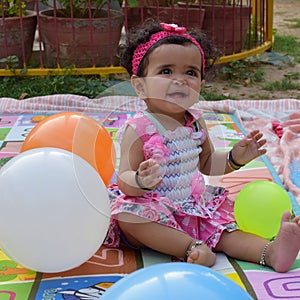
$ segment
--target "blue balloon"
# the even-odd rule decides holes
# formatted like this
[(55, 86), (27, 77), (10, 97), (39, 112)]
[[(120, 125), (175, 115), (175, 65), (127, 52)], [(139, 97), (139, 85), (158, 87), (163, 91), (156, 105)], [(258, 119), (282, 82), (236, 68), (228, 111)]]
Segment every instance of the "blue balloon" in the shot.
[(234, 300), (232, 299), (246, 300), (253, 299), (248, 293), (232, 280), (207, 267), (181, 262), (167, 263), (158, 264), (138, 270), (132, 273), (120, 280), (107, 290), (101, 298), (101, 300), (143, 300), (196, 299), (223, 300)]

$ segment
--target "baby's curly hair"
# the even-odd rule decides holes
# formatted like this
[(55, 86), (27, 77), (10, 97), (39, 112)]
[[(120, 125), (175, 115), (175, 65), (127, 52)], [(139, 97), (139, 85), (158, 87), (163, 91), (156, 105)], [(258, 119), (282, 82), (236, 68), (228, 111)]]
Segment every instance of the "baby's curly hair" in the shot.
[[(132, 60), (134, 52), (138, 45), (145, 43), (150, 39), (151, 35), (164, 30), (160, 23), (152, 19), (147, 19), (141, 26), (131, 29), (127, 35), (125, 44), (121, 44), (119, 47), (120, 64), (126, 69), (130, 76), (133, 74), (132, 69)], [(218, 49), (214, 47), (212, 43), (207, 37), (204, 33), (194, 30), (187, 32), (187, 33), (194, 38), (201, 46), (203, 50), (206, 63), (205, 70), (203, 70), (203, 73), (212, 67), (215, 61), (220, 57), (221, 53)], [(148, 56), (154, 49), (163, 44), (187, 44), (192, 42), (183, 37), (179, 36), (170, 36), (159, 41), (150, 49), (143, 59), (138, 69), (137, 75), (143, 77), (145, 73), (148, 63)]]

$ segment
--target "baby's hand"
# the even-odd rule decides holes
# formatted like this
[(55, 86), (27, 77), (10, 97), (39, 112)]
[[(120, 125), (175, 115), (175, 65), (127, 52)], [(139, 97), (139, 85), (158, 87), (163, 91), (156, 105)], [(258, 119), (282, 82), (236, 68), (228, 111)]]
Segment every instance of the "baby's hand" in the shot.
[(235, 144), (232, 150), (232, 156), (234, 160), (235, 161), (240, 164), (246, 164), (257, 157), (258, 157), (266, 153), (266, 149), (262, 148), (266, 143), (266, 139), (263, 138), (263, 134), (258, 130), (254, 130), (249, 133), (241, 140)]
[(141, 184), (143, 186), (150, 189), (154, 189), (158, 187), (160, 184), (162, 180), (161, 175), (162, 175), (160, 171), (160, 166), (155, 160), (150, 158), (150, 159), (144, 161), (139, 165), (138, 172), (139, 181)]

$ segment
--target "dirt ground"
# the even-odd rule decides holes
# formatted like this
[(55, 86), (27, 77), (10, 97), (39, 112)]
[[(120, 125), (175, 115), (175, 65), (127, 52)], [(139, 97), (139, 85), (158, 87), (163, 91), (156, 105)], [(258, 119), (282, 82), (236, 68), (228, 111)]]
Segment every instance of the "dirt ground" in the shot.
[[(300, 90), (278, 91), (267, 91), (262, 88), (266, 83), (280, 81), (288, 74), (292, 72), (300, 72), (300, 63), (293, 66), (288, 66), (280, 67), (262, 63), (258, 67), (263, 69), (265, 74), (264, 81), (250, 85), (243, 83), (232, 86), (222, 79), (220, 74), (214, 78), (207, 80), (207, 90), (212, 89), (219, 94), (224, 94), (227, 98), (240, 99), (280, 99), (293, 98), (300, 99)], [(273, 28), (276, 29), (279, 35), (291, 35), (296, 37), (300, 40), (300, 28), (288, 28), (291, 23), (288, 19), (299, 18), (300, 6), (300, 0), (274, 0), (274, 9)], [(300, 79), (293, 81), (300, 84)]]

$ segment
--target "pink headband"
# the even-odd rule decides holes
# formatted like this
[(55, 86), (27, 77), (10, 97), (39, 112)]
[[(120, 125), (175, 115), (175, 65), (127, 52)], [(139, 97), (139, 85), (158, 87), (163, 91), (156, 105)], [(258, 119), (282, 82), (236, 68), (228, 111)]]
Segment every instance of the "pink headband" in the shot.
[(179, 27), (179, 26), (175, 24), (171, 24), (161, 23), (161, 25), (164, 29), (164, 31), (160, 31), (154, 34), (150, 37), (149, 41), (143, 44), (138, 45), (134, 52), (132, 62), (132, 71), (134, 75), (137, 75), (137, 72), (140, 64), (145, 55), (150, 48), (151, 47), (160, 40), (170, 36), (181, 36), (189, 40), (198, 47), (202, 57), (202, 74), (203, 76), (205, 66), (205, 62), (204, 53), (202, 48), (195, 38), (194, 38), (188, 34), (184, 33), (186, 32), (186, 28), (184, 27)]

